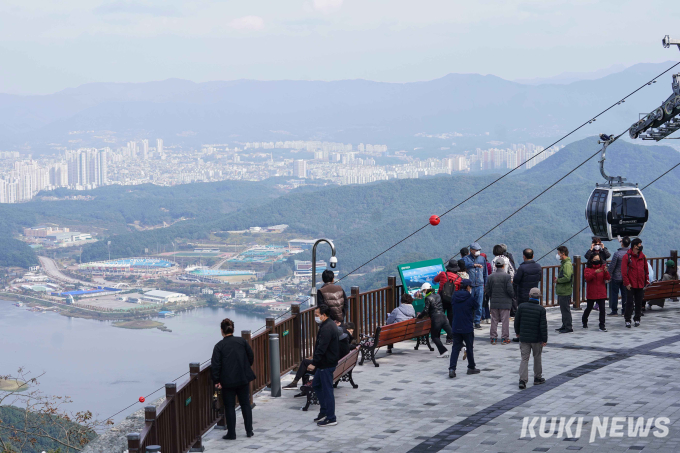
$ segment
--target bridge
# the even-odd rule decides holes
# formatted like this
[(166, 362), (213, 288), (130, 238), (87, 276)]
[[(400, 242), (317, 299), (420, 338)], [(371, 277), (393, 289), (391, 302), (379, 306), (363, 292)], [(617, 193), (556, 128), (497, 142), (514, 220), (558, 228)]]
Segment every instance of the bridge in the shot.
[[(680, 326), (677, 322), (680, 305), (670, 303), (662, 310), (648, 310), (640, 328), (625, 329), (622, 317), (608, 317), (606, 334), (595, 329), (581, 329), (576, 316), (574, 334), (558, 335), (553, 330), (561, 325), (557, 301), (553, 280), (559, 266), (544, 266), (541, 287), (544, 306), (548, 307), (549, 339), (543, 354), (545, 384), (518, 390), (519, 353), (517, 344), (489, 345), (487, 328), (476, 332), (475, 359), (482, 374), (469, 376), (460, 371), (456, 379), (448, 379), (448, 361), (439, 359), (425, 348), (413, 351), (413, 342), (396, 343), (393, 355), (379, 354), (379, 369), (368, 362), (353, 372), (358, 390), (342, 382), (335, 393), (339, 425), (323, 430), (312, 422), (317, 410), (299, 411), (305, 403), (288, 392), (276, 399), (263, 391), (271, 380), (268, 364), (268, 333), (279, 333), (281, 373), (285, 384), (301, 358), (311, 356), (316, 332), (312, 309), (303, 310), (295, 303), (289, 315), (277, 320), (270, 318), (261, 332), (240, 332), (255, 351), (254, 371), (258, 378), (252, 382), (255, 437), (247, 439), (241, 422), (237, 422), (237, 441), (222, 441), (224, 419), (211, 405), (213, 390), (209, 362), (190, 364), (189, 379), (179, 384), (166, 384), (166, 398), (157, 406), (148, 406), (138, 424), (127, 423), (128, 437), (117, 439), (131, 453), (145, 452), (148, 445), (161, 445), (161, 452), (174, 453), (193, 451), (331, 451), (342, 452), (369, 451), (400, 452), (469, 451), (616, 451), (635, 450), (677, 451), (680, 437), (674, 430), (680, 425), (680, 384), (676, 384), (680, 362)], [(358, 287), (351, 288), (349, 319), (356, 324), (358, 335), (372, 334), (396, 305), (403, 288), (390, 276), (386, 287), (362, 293)], [(627, 434), (628, 417), (637, 424), (638, 417), (667, 417), (670, 421), (667, 436), (610, 436), (610, 427), (602, 429), (603, 418), (625, 417), (616, 421)], [(583, 262), (575, 255), (574, 305), (577, 309), (584, 300)], [(667, 259), (678, 259), (676, 250), (667, 257), (647, 258), (659, 276)], [(574, 416), (574, 429), (564, 430), (566, 422)], [(576, 435), (570, 435), (578, 424), (581, 428)], [(467, 366), (459, 360), (459, 371)]]

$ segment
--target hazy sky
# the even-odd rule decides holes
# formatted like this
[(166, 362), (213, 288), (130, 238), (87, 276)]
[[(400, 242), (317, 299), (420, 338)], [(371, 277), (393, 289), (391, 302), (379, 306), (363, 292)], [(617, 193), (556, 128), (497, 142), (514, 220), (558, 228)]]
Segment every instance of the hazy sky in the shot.
[(88, 82), (138, 82), (176, 78), (203, 81), (248, 78), (264, 80), (281, 79), (333, 80), (355, 78), (397, 82), (428, 80), (453, 72), (493, 74), (509, 79), (544, 77), (567, 72), (587, 72), (615, 65), (680, 59), (677, 49), (662, 49), (661, 38), (666, 34), (680, 38), (680, 0), (383, 0), (186, 0), (1, 0), (0, 5), (0, 92), (35, 94), (49, 93)]

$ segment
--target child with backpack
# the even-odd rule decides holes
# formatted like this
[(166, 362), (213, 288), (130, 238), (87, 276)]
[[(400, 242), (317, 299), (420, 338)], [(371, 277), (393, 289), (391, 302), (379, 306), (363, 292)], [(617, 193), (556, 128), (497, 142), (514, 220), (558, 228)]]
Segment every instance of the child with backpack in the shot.
[[(453, 324), (452, 300), (454, 292), (459, 290), (462, 279), (458, 274), (460, 270), (458, 260), (452, 259), (446, 264), (446, 271), (440, 273), (434, 278), (434, 282), (439, 284), (439, 294), (441, 298), (443, 307), (450, 325)], [(447, 335), (446, 344), (452, 344), (453, 338)]]

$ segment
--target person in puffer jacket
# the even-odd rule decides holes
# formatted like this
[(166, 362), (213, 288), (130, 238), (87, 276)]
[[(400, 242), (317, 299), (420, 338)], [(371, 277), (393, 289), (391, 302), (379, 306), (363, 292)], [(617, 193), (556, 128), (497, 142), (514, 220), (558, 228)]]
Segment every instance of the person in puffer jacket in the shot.
[(521, 360), (520, 364), (519, 373), (520, 377), (519, 384), (519, 389), (525, 389), (528, 381), (528, 363), (530, 355), (533, 354), (534, 362), (534, 385), (539, 385), (545, 383), (545, 378), (542, 377), (542, 349), (547, 343), (548, 339), (546, 309), (540, 305), (541, 296), (541, 291), (537, 288), (532, 288), (529, 293), (529, 300), (525, 303), (519, 305), (514, 322), (514, 329), (520, 343)]
[(599, 331), (607, 332), (605, 325), (605, 310), (604, 305), (607, 295), (607, 285), (611, 279), (611, 277), (606, 266), (602, 261), (600, 254), (592, 254), (584, 272), (584, 277), (587, 285), (586, 289), (587, 307), (584, 311), (582, 317), (583, 328), (588, 328), (588, 319), (595, 303), (599, 304)]
[(452, 336), (452, 331), (444, 312), (440, 296), (432, 290), (431, 284), (426, 282), (422, 285), (420, 293), (425, 300), (424, 310), (418, 316), (419, 319), (429, 316), (431, 320), (431, 328), (430, 335), (432, 340), (436, 345), (439, 352), (438, 358), (449, 358), (448, 349), (442, 343), (440, 338), (442, 329), (444, 329), (448, 336)]
[(317, 306), (325, 305), (330, 308), (330, 318), (341, 323), (345, 321), (346, 315), (349, 309), (349, 301), (342, 287), (334, 283), (335, 273), (327, 268), (322, 274), (322, 278), (324, 285), (317, 291)]
[(406, 293), (401, 296), (401, 304), (392, 311), (389, 315), (387, 319), (387, 325), (392, 324), (404, 321), (415, 318), (416, 314), (414, 308), (412, 304), (413, 300), (412, 296)]

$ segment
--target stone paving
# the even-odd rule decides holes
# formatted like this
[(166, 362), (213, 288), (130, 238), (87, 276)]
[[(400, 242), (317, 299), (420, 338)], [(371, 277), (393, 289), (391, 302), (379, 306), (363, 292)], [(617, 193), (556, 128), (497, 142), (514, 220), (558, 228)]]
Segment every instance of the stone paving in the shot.
[[(465, 375), (466, 363), (459, 361), (457, 379), (448, 379), (448, 359), (439, 359), (425, 348), (414, 352), (412, 341), (395, 344), (394, 354), (388, 356), (382, 348), (378, 355), (378, 369), (369, 363), (355, 369), (354, 378), (360, 388), (354, 389), (347, 383), (341, 383), (336, 391), (337, 427), (319, 428), (313, 422), (319, 406), (311, 406), (308, 412), (301, 412), (304, 398), (292, 398), (296, 392), (284, 391), (281, 398), (273, 398), (263, 392), (255, 397), (254, 419), (255, 437), (247, 439), (239, 413), (236, 441), (223, 440), (224, 431), (213, 430), (205, 436), (206, 452), (235, 451), (288, 452), (351, 452), (378, 451), (394, 453), (443, 451), (502, 452), (604, 452), (644, 451), (679, 452), (680, 446), (680, 302), (666, 302), (666, 308), (647, 311), (639, 328), (626, 329), (622, 317), (607, 317), (608, 333), (597, 330), (596, 312), (592, 313), (589, 330), (580, 328), (581, 311), (574, 311), (575, 333), (559, 335), (553, 330), (561, 325), (559, 309), (548, 309), (549, 341), (543, 352), (543, 371), (547, 382), (539, 386), (532, 386), (532, 364), (530, 360), (530, 381), (526, 390), (518, 390), (519, 343), (489, 345), (488, 326), (476, 332), (475, 359), (482, 374)], [(628, 436), (628, 422), (636, 423), (638, 416), (644, 424), (652, 417), (667, 417), (668, 434), (662, 438), (663, 430), (652, 424), (647, 436)], [(569, 431), (562, 429), (570, 417), (583, 417), (581, 433), (576, 434), (577, 418)], [(624, 429), (611, 431), (611, 417), (635, 417), (616, 422)], [(534, 417), (546, 417), (540, 434), (541, 419), (533, 425), (534, 438), (528, 427)], [(607, 430), (598, 430), (594, 425), (603, 423), (608, 416)], [(526, 435), (522, 437), (524, 417), (528, 417)], [(284, 378), (285, 385), (293, 376)]]

